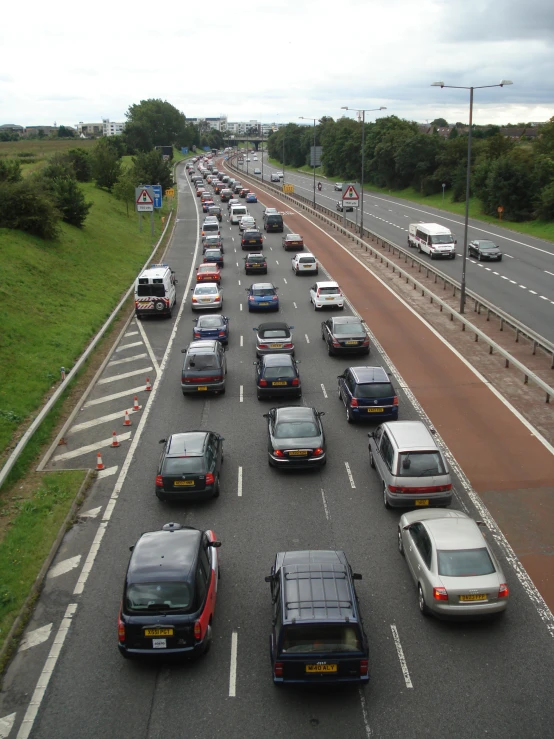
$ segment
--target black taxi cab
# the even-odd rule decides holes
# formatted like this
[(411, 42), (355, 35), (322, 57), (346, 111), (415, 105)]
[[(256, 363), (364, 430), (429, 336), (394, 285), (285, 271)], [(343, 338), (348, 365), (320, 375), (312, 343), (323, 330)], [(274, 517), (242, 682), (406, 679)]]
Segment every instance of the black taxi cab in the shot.
[(219, 566), (217, 549), (222, 545), (211, 530), (204, 531), (176, 523), (167, 523), (160, 530), (144, 533), (134, 545), (127, 570), (118, 620), (118, 645), (121, 655), (126, 658), (142, 658), (175, 656), (194, 658), (206, 653), (210, 648), (212, 637), (212, 623), (216, 603)]

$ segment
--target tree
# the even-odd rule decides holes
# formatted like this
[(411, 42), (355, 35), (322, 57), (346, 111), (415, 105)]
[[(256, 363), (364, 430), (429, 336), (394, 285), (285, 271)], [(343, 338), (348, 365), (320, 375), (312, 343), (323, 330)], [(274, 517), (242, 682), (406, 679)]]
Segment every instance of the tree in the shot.
[(92, 167), (91, 158), (88, 151), (82, 148), (75, 148), (67, 151), (67, 156), (73, 167), (77, 181), (82, 182), (89, 182), (92, 178)]
[(176, 145), (186, 132), (186, 119), (183, 113), (166, 101), (159, 99), (149, 99), (130, 106), (126, 114), (127, 120), (124, 136), (132, 151), (149, 152), (154, 146), (163, 145)]
[(19, 160), (12, 158), (5, 158), (7, 159), (0, 158), (0, 182), (16, 182), (21, 180), (21, 166)]
[(145, 184), (151, 185), (156, 184), (160, 184), (163, 190), (171, 187), (173, 183), (172, 173), (170, 164), (162, 158), (161, 152), (157, 150), (153, 150), (149, 152), (137, 154), (133, 159), (132, 175), (134, 179), (134, 185)]
[(18, 229), (44, 239), (53, 239), (58, 235), (59, 229), (58, 225), (59, 213), (49, 196), (39, 184), (38, 179), (28, 178), (15, 182), (0, 182), (0, 227)]
[(458, 137), (459, 136), (458, 129), (455, 127), (453, 127), (450, 132), (449, 137), (449, 139), (454, 139)]
[(62, 125), (60, 125), (58, 129), (57, 136), (60, 138), (74, 138), (76, 133), (72, 130)]
[(53, 155), (47, 160), (47, 164), (40, 172), (41, 177), (50, 182), (58, 178), (75, 178), (75, 172), (72, 163), (64, 153), (58, 152)]
[(75, 179), (68, 177), (61, 177), (54, 180), (52, 192), (55, 204), (62, 215), (62, 220), (71, 225), (81, 228), (85, 221), (92, 204), (86, 202), (84, 194)]
[(546, 221), (550, 221), (554, 220), (554, 181), (552, 183), (543, 188), (539, 197), (539, 202), (537, 210), (537, 214), (539, 218)]
[(135, 188), (138, 183), (134, 175), (133, 168), (123, 170), (114, 186), (112, 191), (117, 200), (124, 202), (126, 205), (127, 217), (129, 217), (129, 205), (135, 203)]
[(528, 219), (533, 215), (533, 182), (528, 163), (524, 161), (519, 161), (513, 155), (506, 155), (494, 161), (491, 166), (486, 185), (483, 202), (486, 212), (492, 215), (496, 214), (498, 205), (504, 207), (504, 217), (509, 220), (520, 221)]
[(440, 117), (431, 122), (431, 126), (436, 127), (444, 127), (448, 126), (448, 122), (444, 118)]
[(121, 161), (113, 146), (107, 138), (102, 138), (97, 141), (91, 153), (92, 167), (92, 175), (96, 182), (97, 187), (106, 189), (110, 191), (116, 182), (121, 172)]

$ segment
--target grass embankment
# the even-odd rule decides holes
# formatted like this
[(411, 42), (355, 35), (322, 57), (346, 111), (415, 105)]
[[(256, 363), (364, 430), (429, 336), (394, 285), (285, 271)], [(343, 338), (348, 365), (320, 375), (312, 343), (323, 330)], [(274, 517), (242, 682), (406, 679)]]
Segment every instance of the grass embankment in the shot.
[[(465, 216), (465, 202), (452, 202), (447, 191), (443, 202), (442, 193), (429, 196), (424, 196), (412, 187), (401, 190), (393, 190), (386, 188), (382, 188), (369, 184), (364, 184), (364, 191), (402, 199), (418, 203), (425, 206), (439, 209), (461, 216)], [(484, 214), (480, 200), (470, 197), (469, 212), (469, 217), (512, 230), (519, 233), (547, 240), (554, 241), (554, 222), (530, 221), (517, 223), (503, 220)], [(307, 165), (299, 168), (285, 168), (285, 182), (286, 180), (286, 171), (293, 171), (303, 173), (313, 174), (313, 169)], [(320, 166), (316, 170), (316, 177), (325, 177), (328, 182), (345, 181), (338, 177), (326, 177)], [(281, 161), (269, 157), (268, 162), (275, 167), (282, 168)]]
[(76, 148), (81, 148), (90, 149), (96, 142), (93, 140), (76, 138), (70, 139), (51, 139), (23, 140), (11, 142), (0, 142), (0, 158), (5, 157), (10, 157), (17, 158), (21, 165), (22, 175), (25, 177), (45, 166), (47, 159), (54, 154)]

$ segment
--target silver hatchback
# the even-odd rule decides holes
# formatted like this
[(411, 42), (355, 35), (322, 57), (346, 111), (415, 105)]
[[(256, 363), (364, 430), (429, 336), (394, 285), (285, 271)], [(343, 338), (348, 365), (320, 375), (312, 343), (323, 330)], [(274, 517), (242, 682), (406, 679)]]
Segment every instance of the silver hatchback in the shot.
[(401, 516), (398, 528), (398, 549), (406, 559), (410, 573), (417, 587), (419, 608), (424, 615), (433, 614), (438, 616), (475, 617), (497, 614), (505, 610), (509, 597), (509, 587), (501, 567), (477, 523), (461, 510), (433, 510), (411, 511)]

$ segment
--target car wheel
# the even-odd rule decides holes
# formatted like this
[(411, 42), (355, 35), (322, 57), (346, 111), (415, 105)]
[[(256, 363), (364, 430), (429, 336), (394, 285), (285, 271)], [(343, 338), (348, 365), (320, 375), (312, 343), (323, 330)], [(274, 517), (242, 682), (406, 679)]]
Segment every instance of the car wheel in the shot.
[(502, 261), (502, 256), (500, 256), (499, 258), (498, 256), (498, 261)]
[(402, 537), (402, 533), (400, 529), (401, 528), (398, 528), (397, 535), (398, 548), (399, 552), (402, 556), (405, 556), (403, 545)]
[(211, 625), (208, 625), (206, 637), (206, 641), (203, 653), (205, 656), (209, 651), (211, 646), (212, 640), (212, 630)]
[(429, 609), (426, 603), (421, 585), (418, 582), (418, 603), (420, 611), (423, 615), (429, 615)]
[(354, 422), (354, 418), (352, 414), (349, 406), (346, 406), (346, 418), (348, 423), (352, 423)]
[(156, 496), (161, 502), (165, 502), (166, 500), (166, 499), (163, 493), (160, 493), (156, 492)]
[(391, 507), (388, 501), (387, 494), (387, 489), (385, 483), (383, 483), (383, 502), (386, 509), (390, 509)]
[(370, 449), (369, 454), (369, 463), (371, 468), (375, 469), (375, 463), (372, 451)]
[(417, 252), (421, 254), (422, 252), (420, 245), (418, 243), (417, 248)]
[(482, 260), (482, 255), (480, 252), (478, 255), (478, 261), (481, 262)]
[(220, 493), (220, 484), (219, 475), (216, 479), (214, 486), (214, 490), (213, 497), (215, 498), (219, 497)]

